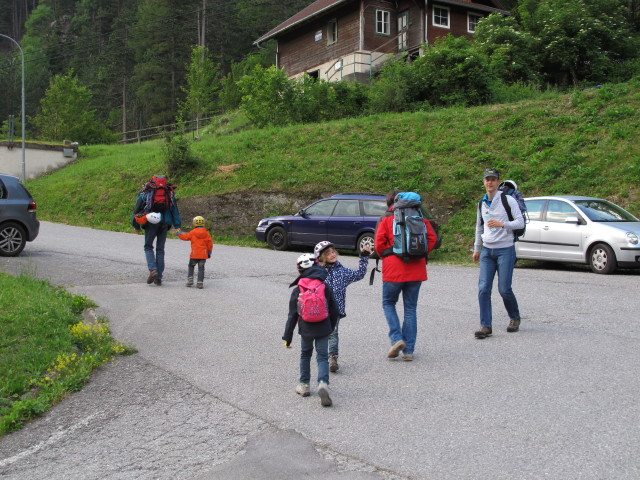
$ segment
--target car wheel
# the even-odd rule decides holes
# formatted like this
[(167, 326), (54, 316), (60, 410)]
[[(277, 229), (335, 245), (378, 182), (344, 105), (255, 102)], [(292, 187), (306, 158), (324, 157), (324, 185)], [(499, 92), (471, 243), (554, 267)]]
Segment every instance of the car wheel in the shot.
[(605, 274), (613, 273), (617, 267), (617, 263), (615, 255), (611, 247), (603, 243), (598, 243), (590, 250), (589, 262), (591, 269), (594, 273)]
[(16, 223), (12, 222), (8, 222), (0, 226), (0, 256), (10, 257), (18, 255), (24, 249), (26, 242), (26, 233), (23, 227)]
[(284, 251), (288, 247), (288, 243), (287, 234), (284, 228), (277, 226), (268, 231), (267, 238), (267, 242), (270, 247), (276, 250)]
[(372, 233), (364, 233), (358, 238), (357, 247), (357, 253), (361, 254), (363, 248), (368, 246), (373, 253), (374, 249), (374, 237)]

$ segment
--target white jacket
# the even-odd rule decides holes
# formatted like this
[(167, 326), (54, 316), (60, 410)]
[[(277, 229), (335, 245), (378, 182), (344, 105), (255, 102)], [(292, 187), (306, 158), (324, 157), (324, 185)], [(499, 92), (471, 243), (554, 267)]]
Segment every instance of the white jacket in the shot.
[[(525, 222), (517, 202), (511, 195), (506, 196), (513, 217), (513, 221), (509, 221), (508, 215), (502, 204), (500, 197), (502, 191), (497, 191), (489, 208), (483, 200), (480, 209), (476, 209), (477, 214), (475, 239), (474, 246), (474, 252), (479, 252), (482, 246), (493, 249), (498, 248), (506, 248), (514, 245), (514, 238), (513, 231), (524, 227)], [(504, 222), (504, 228), (497, 228), (493, 233), (486, 223), (491, 219)], [(482, 215), (483, 222), (482, 224), (480, 215)]]

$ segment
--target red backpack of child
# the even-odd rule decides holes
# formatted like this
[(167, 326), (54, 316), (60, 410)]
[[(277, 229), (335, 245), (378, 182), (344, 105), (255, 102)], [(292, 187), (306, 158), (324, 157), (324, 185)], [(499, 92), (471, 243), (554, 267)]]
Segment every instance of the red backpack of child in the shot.
[(297, 311), (302, 320), (313, 323), (320, 322), (328, 318), (329, 314), (325, 291), (325, 283), (317, 279), (303, 278), (299, 280), (298, 285), (300, 292), (298, 298)]

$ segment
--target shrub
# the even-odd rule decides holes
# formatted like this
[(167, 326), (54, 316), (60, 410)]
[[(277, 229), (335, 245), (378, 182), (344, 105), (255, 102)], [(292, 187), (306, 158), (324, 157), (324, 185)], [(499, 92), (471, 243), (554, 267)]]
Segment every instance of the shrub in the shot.
[(166, 168), (170, 177), (175, 178), (181, 177), (196, 168), (199, 162), (197, 158), (191, 151), (191, 143), (185, 136), (173, 133), (166, 133), (164, 137), (165, 142), (162, 148), (162, 154), (166, 163)]

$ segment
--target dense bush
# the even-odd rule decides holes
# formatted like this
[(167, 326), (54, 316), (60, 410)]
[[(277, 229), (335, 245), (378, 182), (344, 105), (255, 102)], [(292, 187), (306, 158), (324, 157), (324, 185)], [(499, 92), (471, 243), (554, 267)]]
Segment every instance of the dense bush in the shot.
[(162, 147), (162, 154), (165, 161), (168, 174), (172, 178), (177, 178), (191, 172), (199, 163), (197, 158), (191, 151), (191, 145), (189, 140), (183, 135), (172, 133), (167, 133), (164, 138), (165, 142)]
[(476, 50), (470, 41), (463, 37), (455, 37), (450, 35), (438, 40), (434, 46), (427, 48), (424, 55), (413, 62), (412, 68), (416, 70), (414, 88), (417, 101), (427, 102), (431, 105), (438, 106), (446, 106), (459, 105), (463, 106), (478, 105), (488, 102), (491, 97), (491, 86), (495, 79), (489, 68), (487, 57)]

